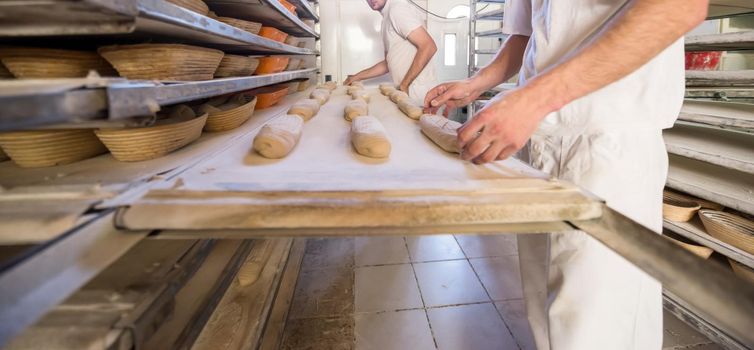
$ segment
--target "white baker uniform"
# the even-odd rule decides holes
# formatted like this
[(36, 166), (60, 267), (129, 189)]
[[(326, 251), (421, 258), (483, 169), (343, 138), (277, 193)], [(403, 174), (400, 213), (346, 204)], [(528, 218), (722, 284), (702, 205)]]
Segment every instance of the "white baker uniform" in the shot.
[[(407, 39), (410, 33), (420, 27), (426, 29), (426, 23), (423, 13), (405, 0), (388, 0), (381, 11), (383, 17), (381, 33), (385, 50), (386, 61), (394, 84), (399, 85), (403, 80), (410, 67), (417, 52), (417, 48)], [(432, 61), (431, 59), (409, 87), (409, 96), (414, 100), (423, 102), (428, 91), (437, 85)]]
[[(571, 181), (601, 197), (611, 207), (656, 232), (662, 229), (662, 191), (667, 175), (667, 155), (662, 137), (662, 129), (671, 127), (679, 113), (684, 93), (684, 70), (683, 43), (680, 39), (635, 72), (595, 92), (574, 101), (544, 119), (523, 154), (533, 166), (555, 177)], [(538, 349), (617, 350), (623, 349), (652, 350), (662, 347), (662, 314), (661, 287), (659, 283), (583, 232), (519, 236), (519, 256), (528, 316)], [(530, 36), (520, 75), (520, 85), (560, 61), (622, 5), (622, 0), (576, 0), (560, 1), (538, 0), (509, 0), (505, 6), (503, 32)]]

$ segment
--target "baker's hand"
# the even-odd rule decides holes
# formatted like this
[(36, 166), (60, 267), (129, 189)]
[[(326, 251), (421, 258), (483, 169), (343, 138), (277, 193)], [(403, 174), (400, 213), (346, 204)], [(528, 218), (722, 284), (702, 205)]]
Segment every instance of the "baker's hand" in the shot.
[(350, 84), (361, 80), (358, 76), (358, 74), (354, 75), (348, 75), (346, 80), (344, 81), (343, 85), (347, 86), (350, 85)]
[(446, 116), (453, 109), (465, 106), (473, 102), (483, 91), (475, 87), (474, 83), (471, 79), (453, 81), (441, 84), (435, 87), (428, 92), (424, 101), (425, 113), (436, 114), (441, 107), (445, 105), (445, 112)]
[(461, 156), (464, 160), (470, 160), (478, 164), (505, 159), (512, 155), (524, 146), (548, 112), (531, 93), (519, 89), (499, 94), (495, 97), (471, 119), (458, 129), (458, 142), (462, 149)]
[(398, 87), (398, 90), (403, 92), (407, 94), (409, 94), (409, 86), (405, 84), (401, 83)]

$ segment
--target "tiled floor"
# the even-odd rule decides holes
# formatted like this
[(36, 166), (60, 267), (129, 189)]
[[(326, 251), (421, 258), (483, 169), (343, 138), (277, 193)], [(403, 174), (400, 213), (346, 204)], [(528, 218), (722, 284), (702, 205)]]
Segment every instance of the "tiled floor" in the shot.
[[(309, 240), (284, 336), (282, 349), (386, 349), (438, 349), (442, 350), (471, 349), (477, 350), (494, 349), (535, 349), (524, 309), (515, 236), (441, 235), (418, 237), (340, 238)], [(686, 348), (704, 350), (718, 349), (705, 338), (666, 313), (665, 349)]]

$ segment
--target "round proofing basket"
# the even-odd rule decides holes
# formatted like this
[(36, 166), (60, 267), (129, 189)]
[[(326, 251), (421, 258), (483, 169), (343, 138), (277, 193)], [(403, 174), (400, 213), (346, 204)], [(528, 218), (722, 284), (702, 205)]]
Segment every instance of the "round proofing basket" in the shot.
[(677, 201), (694, 202), (700, 205), (702, 209), (722, 210), (723, 206), (717, 203), (709, 201), (699, 198), (684, 194), (679, 193), (674, 191), (664, 190), (663, 193), (663, 198), (666, 199), (666, 198)]
[(167, 0), (167, 1), (176, 5), (187, 9), (205, 16), (209, 13), (209, 9), (207, 5), (201, 0)]
[(223, 51), (181, 44), (138, 44), (136, 45), (118, 45), (102, 47), (97, 51), (114, 66), (121, 76), (131, 79), (137, 79), (177, 81), (211, 80), (224, 55)]
[(711, 248), (688, 241), (677, 239), (673, 237), (668, 236), (664, 236), (672, 242), (687, 250), (703, 259), (708, 259), (714, 251)]
[(699, 215), (708, 234), (722, 241), (739, 248), (749, 253), (754, 254), (754, 222), (748, 220), (739, 216), (724, 212), (705, 209), (699, 210)]
[(160, 125), (150, 127), (118, 129), (100, 129), (95, 131), (96, 135), (105, 145), (117, 160), (127, 162), (142, 161), (161, 157), (190, 143), (199, 138), (207, 119), (207, 114), (186, 120), (176, 117), (178, 121), (167, 119)]
[(23, 79), (42, 78), (73, 78), (86, 77), (90, 71), (95, 71), (101, 76), (118, 76), (113, 67), (95, 52), (70, 50), (17, 47), (2, 47), (0, 51), (0, 60), (7, 69), (14, 77)]
[(668, 192), (664, 190), (663, 197), (663, 217), (669, 220), (679, 222), (686, 222), (692, 219), (701, 207), (698, 203), (673, 196)]
[(217, 20), (224, 23), (229, 25), (243, 30), (252, 34), (259, 34), (262, 27), (261, 23), (254, 22), (227, 17), (216, 17)]
[(240, 126), (248, 120), (253, 114), (258, 99), (255, 97), (249, 102), (236, 108), (235, 108), (216, 113), (210, 113), (203, 130), (210, 132), (216, 132), (232, 130)]
[(253, 74), (259, 63), (257, 59), (246, 56), (234, 55), (225, 54), (220, 64), (214, 74), (215, 77), (230, 77), (249, 76)]
[(10, 132), (0, 134), (0, 146), (19, 167), (29, 168), (46, 167), (67, 164), (92, 157), (107, 152), (106, 148), (97, 138), (91, 130), (85, 129), (75, 130), (43, 130)]
[(289, 57), (275, 56), (271, 56), (267, 57), (263, 57), (259, 58), (259, 64), (257, 68), (254, 73), (256, 75), (260, 75), (278, 73), (283, 71), (286, 67), (289, 61)]
[(754, 270), (738, 262), (731, 259), (728, 259), (734, 273), (736, 275), (746, 280), (750, 283), (754, 284)]

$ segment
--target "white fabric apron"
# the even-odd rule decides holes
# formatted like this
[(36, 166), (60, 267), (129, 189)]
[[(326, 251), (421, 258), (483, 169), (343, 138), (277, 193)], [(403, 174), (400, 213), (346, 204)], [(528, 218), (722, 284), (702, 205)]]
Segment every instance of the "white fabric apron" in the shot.
[[(610, 207), (651, 229), (662, 232), (662, 190), (667, 176), (667, 156), (661, 131), (672, 125), (679, 113), (684, 91), (683, 43), (679, 40), (634, 73), (570, 104), (546, 117), (522, 154), (533, 166), (555, 177), (574, 182), (605, 200)], [(659, 283), (583, 232), (577, 232), (519, 236), (519, 256), (528, 316), (538, 349), (610, 350), (617, 349), (656, 350), (662, 347), (662, 317), (661, 288)], [(577, 0), (561, 1), (539, 0), (511, 0), (506, 3), (504, 33), (531, 35), (520, 76), (522, 83), (560, 61), (622, 4), (624, 0)]]

